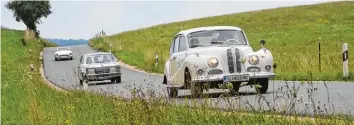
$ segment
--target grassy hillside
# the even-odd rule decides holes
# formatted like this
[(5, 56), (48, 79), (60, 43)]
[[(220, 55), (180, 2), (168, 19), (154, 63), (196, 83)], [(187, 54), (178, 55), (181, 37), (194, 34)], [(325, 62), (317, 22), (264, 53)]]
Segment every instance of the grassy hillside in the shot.
[[(275, 124), (305, 124), (338, 123), (342, 124), (353, 123), (353, 121), (349, 119), (335, 117), (325, 120), (300, 120), (296, 119), (290, 120), (284, 117), (275, 117), (258, 114), (250, 115), (245, 115), (244, 113), (228, 112), (203, 108), (190, 108), (182, 106), (167, 105), (158, 100), (147, 102), (139, 99), (127, 100), (106, 96), (96, 95), (84, 92), (76, 91), (67, 94), (56, 91), (50, 88), (41, 80), (38, 68), (40, 66), (38, 56), (44, 45), (42, 42), (38, 48), (36, 40), (29, 41), (26, 47), (20, 41), (23, 35), (23, 31), (9, 30), (1, 30), (1, 79), (1, 124), (7, 125), (12, 124), (75, 124), (73, 125), (91, 124), (96, 125), (107, 124), (111, 125), (116, 124), (205, 124), (255, 124), (259, 123), (272, 125)], [(30, 71), (29, 64), (35, 64), (35, 71)], [(33, 50), (31, 54), (27, 51), (30, 49)]]
[[(276, 71), (278, 79), (293, 80), (302, 80), (308, 78), (310, 72), (314, 74), (314, 79), (325, 80), (347, 80), (342, 77), (342, 62), (341, 47), (344, 42), (349, 43), (349, 59), (354, 59), (354, 2), (334, 2), (315, 5), (299, 6), (249, 12), (211, 17), (160, 25), (132, 31), (125, 32), (107, 37), (105, 41), (113, 43), (115, 54), (123, 61), (129, 64), (134, 65), (147, 71), (163, 73), (163, 69), (164, 63), (168, 57), (169, 46), (173, 36), (181, 30), (181, 26), (186, 29), (204, 26), (227, 25), (240, 27), (244, 30), (254, 50), (259, 49), (259, 41), (262, 39), (266, 40), (266, 47), (272, 52), (275, 62), (279, 65)], [(90, 44), (97, 49), (104, 50), (108, 50), (108, 44), (104, 43), (102, 38), (90, 40)], [(156, 52), (163, 55), (162, 61), (156, 69), (154, 66), (154, 53)], [(318, 58), (318, 41), (321, 41), (322, 58), (321, 56), (322, 70), (319, 73)], [(349, 61), (350, 79), (354, 80), (354, 61)]]

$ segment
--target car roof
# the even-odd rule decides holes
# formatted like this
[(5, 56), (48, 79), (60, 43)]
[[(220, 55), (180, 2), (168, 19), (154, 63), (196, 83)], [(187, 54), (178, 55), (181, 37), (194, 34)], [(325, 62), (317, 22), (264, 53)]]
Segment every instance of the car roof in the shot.
[(82, 55), (84, 56), (90, 56), (98, 54), (111, 54), (113, 53), (105, 52), (97, 52), (95, 53), (90, 53)]
[(210, 26), (206, 27), (202, 27), (194, 28), (186, 30), (181, 31), (177, 34), (182, 34), (187, 35), (191, 33), (200, 31), (209, 30), (242, 30), (241, 28), (232, 26)]

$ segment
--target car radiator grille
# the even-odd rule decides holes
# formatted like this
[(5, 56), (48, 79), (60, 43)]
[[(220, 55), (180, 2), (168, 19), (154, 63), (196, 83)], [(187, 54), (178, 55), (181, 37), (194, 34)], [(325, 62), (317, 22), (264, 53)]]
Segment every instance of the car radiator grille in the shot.
[(95, 68), (95, 74), (109, 73), (109, 68)]
[(233, 59), (232, 50), (231, 49), (227, 49), (227, 58), (229, 71), (230, 73), (234, 73), (234, 63)]
[(240, 54), (239, 49), (236, 48), (235, 50), (236, 60), (236, 69), (239, 74), (241, 71), (241, 67)]

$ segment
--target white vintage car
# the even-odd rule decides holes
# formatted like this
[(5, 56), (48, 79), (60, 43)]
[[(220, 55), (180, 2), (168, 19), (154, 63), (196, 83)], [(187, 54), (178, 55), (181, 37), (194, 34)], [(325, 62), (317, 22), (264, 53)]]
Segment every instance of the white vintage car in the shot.
[(71, 52), (70, 48), (66, 47), (58, 47), (55, 52), (54, 55), (55, 60), (57, 61), (63, 59), (68, 59), (72, 60), (73, 59), (72, 50)]
[(197, 28), (181, 31), (175, 36), (170, 47), (170, 59), (165, 63), (163, 84), (167, 84), (169, 97), (176, 97), (178, 94), (178, 89), (191, 89), (191, 94), (198, 97), (203, 93), (203, 89), (207, 88), (218, 88), (219, 84), (228, 83), (232, 83), (233, 91), (238, 92), (241, 83), (245, 82), (249, 85), (258, 84), (262, 87), (256, 87), (257, 92), (264, 93), (268, 90), (268, 78), (272, 78), (275, 77), (273, 65), (273, 58), (270, 51), (263, 47), (265, 41), (261, 41), (262, 48), (257, 51), (253, 51), (243, 30), (237, 27), (225, 26), (212, 26), (210, 27), (205, 27)]
[(101, 52), (99, 53), (95, 53), (85, 54), (80, 57), (80, 60), (78, 68), (78, 75), (80, 83), (81, 86), (84, 82), (88, 84), (93, 81), (98, 81), (111, 80), (112, 84), (113, 82), (120, 83), (121, 81), (121, 69), (120, 65), (115, 57), (112, 53)]

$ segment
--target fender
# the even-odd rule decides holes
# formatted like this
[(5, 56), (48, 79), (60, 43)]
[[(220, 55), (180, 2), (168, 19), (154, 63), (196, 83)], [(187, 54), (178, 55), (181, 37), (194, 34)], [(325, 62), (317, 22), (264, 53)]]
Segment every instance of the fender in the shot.
[(170, 75), (170, 62), (168, 59), (165, 64), (164, 73), (164, 77), (165, 77), (167, 78), (163, 80), (167, 80), (162, 82), (168, 84), (171, 83), (169, 81), (171, 80)]
[[(267, 65), (273, 66), (273, 57), (270, 51), (265, 48), (261, 48), (261, 49), (255, 52), (251, 52), (245, 55), (247, 56), (243, 57), (246, 59), (245, 66), (246, 68), (254, 66), (260, 67), (261, 68), (261, 72), (266, 71), (265, 68), (266, 64)], [(248, 60), (249, 56), (253, 56), (251, 55), (256, 55), (258, 57), (259, 61), (260, 62), (256, 65), (252, 65), (248, 63)], [(272, 67), (270, 72), (274, 72), (274, 68)]]

